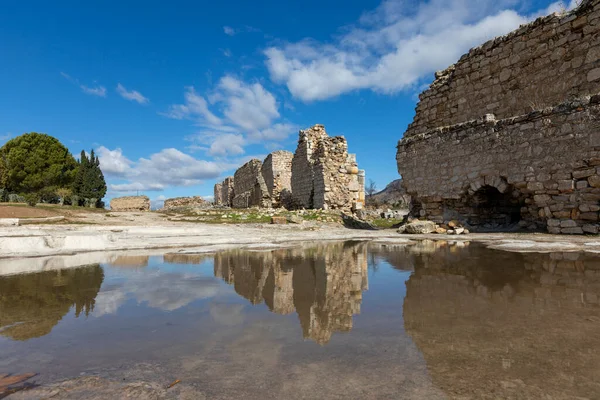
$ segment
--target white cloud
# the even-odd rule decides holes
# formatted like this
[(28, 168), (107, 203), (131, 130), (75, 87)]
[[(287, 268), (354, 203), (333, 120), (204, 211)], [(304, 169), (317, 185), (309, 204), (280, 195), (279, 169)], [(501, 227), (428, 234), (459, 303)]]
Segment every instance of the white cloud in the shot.
[(0, 135), (0, 143), (2, 143), (8, 141), (12, 136), (12, 134), (10, 133), (5, 133), (7, 134)]
[(244, 154), (244, 146), (246, 142), (242, 135), (232, 134), (227, 133), (217, 136), (212, 142), (209, 149), (209, 154), (217, 156), (235, 155), (239, 155)]
[(152, 154), (149, 158), (140, 158), (134, 162), (125, 157), (120, 149), (111, 150), (101, 145), (97, 150), (101, 168), (108, 178), (115, 178), (127, 181), (120, 183), (109, 183), (109, 190), (116, 192), (153, 191), (161, 191), (169, 187), (187, 187), (201, 184), (204, 180), (216, 178), (223, 172), (232, 168), (232, 164), (200, 160), (173, 148), (164, 149), (157, 153)]
[(224, 26), (223, 29), (224, 33), (229, 36), (233, 36), (240, 33), (252, 33), (261, 32), (261, 30), (257, 28), (250, 26), (247, 25), (240, 28), (235, 28), (228, 26)]
[(131, 101), (135, 101), (140, 104), (147, 104), (150, 100), (144, 96), (139, 92), (135, 90), (128, 91), (121, 83), (118, 83), (116, 90), (123, 98)]
[(105, 87), (100, 85), (94, 85), (93, 87), (83, 84), (76, 78), (71, 77), (70, 75), (60, 71), (61, 76), (62, 76), (66, 79), (72, 83), (76, 85), (85, 93), (91, 95), (102, 97), (106, 97), (107, 92)]
[(124, 156), (121, 149), (117, 148), (114, 150), (110, 150), (104, 146), (100, 146), (95, 150), (101, 162), (101, 169), (105, 175), (120, 177), (124, 177), (131, 168), (133, 162)]
[(235, 30), (231, 27), (227, 26), (224, 26), (223, 29), (225, 34), (230, 36), (234, 36), (236, 34)]
[(180, 104), (169, 106), (169, 112), (162, 114), (170, 118), (177, 119), (200, 119), (211, 125), (221, 125), (221, 120), (210, 111), (209, 111), (207, 102), (202, 96), (198, 95), (193, 87), (187, 87), (184, 94), (185, 104)]
[(213, 156), (223, 157), (240, 155), (245, 152), (244, 147), (250, 144), (284, 140), (298, 129), (297, 126), (282, 119), (279, 110), (279, 105), (274, 95), (257, 82), (253, 83), (247, 83), (231, 76), (223, 76), (214, 89), (204, 97), (198, 94), (193, 87), (187, 87), (184, 95), (185, 103), (170, 106), (168, 111), (162, 115), (176, 119), (188, 119), (194, 122), (199, 128), (197, 133), (188, 137), (192, 144), (187, 148), (192, 151), (202, 150)]
[[(481, 44), (487, 40), (514, 30), (520, 25), (529, 21), (534, 16), (522, 15), (510, 8), (518, 3), (514, 0), (433, 0), (418, 3), (412, 8), (403, 0), (386, 0), (376, 9), (363, 15), (355, 26), (346, 29), (329, 43), (321, 43), (308, 38), (299, 42), (270, 47), (265, 50), (266, 64), (273, 80), (285, 84), (293, 96), (307, 102), (334, 97), (355, 90), (366, 89), (381, 93), (390, 94), (418, 85), (423, 78), (429, 77), (437, 70), (443, 69), (455, 62), (472, 47)], [(555, 2), (548, 10), (554, 10), (560, 6)]]
[(84, 93), (96, 96), (102, 97), (106, 97), (106, 88), (103, 86), (99, 86), (89, 87), (85, 85), (81, 84), (80, 87)]

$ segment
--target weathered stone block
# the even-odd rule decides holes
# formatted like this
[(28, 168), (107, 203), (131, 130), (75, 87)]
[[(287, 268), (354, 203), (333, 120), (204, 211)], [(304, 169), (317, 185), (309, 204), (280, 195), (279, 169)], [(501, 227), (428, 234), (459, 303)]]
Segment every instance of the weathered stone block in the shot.
[(560, 222), (561, 229), (562, 228), (566, 228), (577, 227), (577, 223), (575, 221), (571, 220), (564, 220)]
[(596, 225), (587, 224), (582, 227), (583, 232), (593, 234), (598, 234), (599, 230), (599, 227)]
[(590, 186), (596, 188), (600, 188), (600, 176), (596, 175), (595, 175), (588, 177), (588, 182)]
[(582, 234), (584, 233), (582, 228), (580, 227), (574, 227), (570, 228), (561, 228), (561, 233), (564, 234)]
[(146, 196), (127, 196), (125, 197), (113, 198), (110, 203), (110, 207), (112, 211), (149, 211), (151, 206), (150, 199)]

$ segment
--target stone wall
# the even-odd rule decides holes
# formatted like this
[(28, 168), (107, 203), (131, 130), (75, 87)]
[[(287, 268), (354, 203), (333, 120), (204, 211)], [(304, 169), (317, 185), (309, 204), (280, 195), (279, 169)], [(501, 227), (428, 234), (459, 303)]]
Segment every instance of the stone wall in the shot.
[[(490, 42), (464, 56), (445, 81), (440, 78), (422, 96), (414, 122), (398, 145), (397, 162), (406, 190), (413, 198), (413, 212), (438, 222), (458, 219), (474, 228), (491, 229), (519, 224), (532, 228), (546, 228), (553, 233), (598, 233), (600, 205), (600, 161), (600, 96), (585, 96), (593, 90), (600, 90), (600, 81), (596, 81), (593, 71), (597, 68), (600, 75), (600, 42), (594, 34), (600, 25), (600, 1), (586, 1), (578, 10), (562, 17), (554, 16), (543, 18), (508, 35)], [(538, 88), (546, 103), (528, 103), (527, 90)], [(481, 84), (494, 87), (494, 97), (482, 92), (469, 92)], [(556, 70), (561, 71), (560, 80), (548, 65), (549, 60)], [(467, 100), (468, 107), (458, 107), (458, 98)], [(431, 103), (432, 98), (439, 98), (440, 104)], [(537, 81), (551, 76), (553, 81)], [(518, 63), (505, 64), (514, 58)], [(524, 62), (529, 69), (518, 67)], [(572, 99), (575, 92), (582, 97)], [(570, 32), (567, 41), (564, 32)]]
[(146, 196), (127, 196), (125, 197), (113, 198), (110, 203), (110, 209), (113, 211), (150, 211), (150, 199)]
[(294, 154), (286, 151), (277, 151), (269, 154), (263, 162), (256, 159), (249, 161), (237, 170), (233, 178), (228, 178), (214, 187), (215, 205), (224, 205), (236, 208), (261, 207), (295, 207), (352, 210), (361, 208), (364, 203), (365, 176), (363, 171), (358, 170), (355, 154), (348, 154), (345, 137), (329, 137), (321, 124), (311, 128), (300, 132), (298, 147)]
[(233, 208), (246, 208), (254, 206), (265, 207), (270, 207), (270, 197), (261, 172), (262, 162), (256, 158), (246, 163), (235, 172), (234, 177), (234, 196), (232, 202)]
[(233, 201), (234, 193), (234, 177), (228, 177), (222, 182), (221, 193), (221, 200), (223, 205), (231, 206)]
[(298, 146), (292, 161), (292, 196), (295, 203), (306, 208), (339, 209), (350, 210), (360, 204), (360, 199), (364, 199), (364, 178), (362, 182), (362, 197), (359, 179), (359, 171), (354, 154), (348, 154), (346, 139), (342, 136), (334, 137), (328, 136), (323, 125), (316, 125), (306, 130), (300, 131)]
[(213, 196), (213, 201), (214, 205), (223, 205), (224, 203), (222, 195), (223, 193), (223, 183), (218, 183), (214, 185)]
[(600, 6), (598, 0), (584, 0), (582, 5), (572, 12), (560, 15), (554, 14), (540, 18), (503, 37), (499, 37), (473, 49), (448, 69), (438, 72), (430, 88), (421, 94), (415, 118), (404, 136), (410, 136), (441, 127), (479, 118), (485, 113), (494, 113), (499, 120), (554, 105), (573, 97), (600, 92), (600, 37)]
[(190, 207), (199, 208), (207, 208), (211, 204), (199, 196), (192, 197), (182, 197), (167, 199), (164, 201), (164, 205), (162, 209), (166, 211), (181, 208), (186, 208)]
[(267, 156), (263, 162), (261, 172), (271, 199), (272, 207), (279, 207), (281, 204), (282, 191), (286, 196), (286, 193), (291, 193), (291, 182), (293, 153), (286, 151), (275, 151)]

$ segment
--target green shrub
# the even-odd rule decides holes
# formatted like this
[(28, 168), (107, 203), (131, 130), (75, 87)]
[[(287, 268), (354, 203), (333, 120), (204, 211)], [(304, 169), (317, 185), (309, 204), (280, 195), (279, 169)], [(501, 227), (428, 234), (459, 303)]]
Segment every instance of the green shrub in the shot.
[(36, 206), (40, 199), (40, 195), (37, 193), (28, 193), (23, 196), (23, 199), (24, 197), (26, 203), (30, 206)]

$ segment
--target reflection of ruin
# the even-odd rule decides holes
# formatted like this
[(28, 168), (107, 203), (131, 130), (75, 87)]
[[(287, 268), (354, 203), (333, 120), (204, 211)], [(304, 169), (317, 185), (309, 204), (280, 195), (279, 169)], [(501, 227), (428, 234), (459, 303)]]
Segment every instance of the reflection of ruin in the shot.
[(415, 271), (407, 283), (407, 292), (404, 304), (405, 328), (423, 354), (434, 382), (452, 398), (478, 399), (489, 398), (598, 398), (600, 391), (600, 309), (600, 259), (574, 253), (554, 254), (520, 254), (488, 250), (478, 246), (438, 246), (436, 252), (423, 252), (413, 249)]
[(249, 300), (253, 304), (258, 304), (264, 301), (271, 311), (280, 314), (288, 314), (296, 310), (305, 336), (321, 344), (327, 343), (334, 331), (349, 331), (352, 327), (352, 316), (359, 313), (362, 299), (362, 291), (368, 288), (366, 243), (338, 243), (324, 246), (316, 246), (309, 248), (286, 249), (266, 252), (229, 251), (215, 254), (214, 275), (233, 285), (237, 293)]
[(139, 255), (135, 256), (129, 255), (119, 255), (112, 260), (107, 263), (113, 267), (119, 267), (128, 268), (132, 267), (136, 268), (147, 267), (149, 260), (149, 256), (145, 255)]
[(75, 309), (75, 316), (79, 317), (82, 312), (87, 316), (94, 308), (95, 300), (104, 278), (103, 269), (97, 264), (78, 268), (5, 276), (0, 278), (0, 335), (17, 340), (26, 340), (48, 334), (57, 323), (68, 313), (73, 305)]
[(188, 254), (172, 253), (168, 253), (163, 255), (163, 262), (169, 264), (188, 264), (197, 265), (201, 263), (207, 259), (212, 258), (212, 254)]

